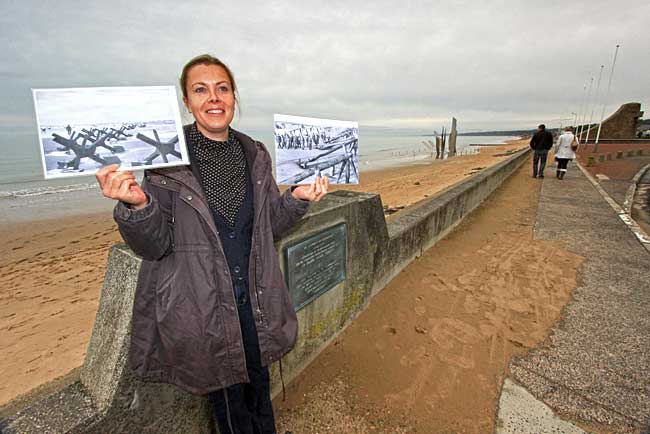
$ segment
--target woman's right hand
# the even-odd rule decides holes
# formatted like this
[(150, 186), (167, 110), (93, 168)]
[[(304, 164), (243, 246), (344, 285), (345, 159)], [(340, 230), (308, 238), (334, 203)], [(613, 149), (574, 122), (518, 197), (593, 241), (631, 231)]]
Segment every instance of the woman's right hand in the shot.
[(121, 201), (130, 204), (133, 208), (138, 209), (144, 208), (147, 204), (148, 200), (146, 195), (137, 182), (133, 173), (129, 171), (118, 172), (119, 165), (114, 164), (103, 167), (96, 174), (96, 178), (105, 197)]

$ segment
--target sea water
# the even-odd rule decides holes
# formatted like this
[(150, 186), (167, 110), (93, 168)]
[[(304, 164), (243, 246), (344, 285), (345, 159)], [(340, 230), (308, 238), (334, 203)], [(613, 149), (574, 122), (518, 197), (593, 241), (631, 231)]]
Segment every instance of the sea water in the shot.
[[(3, 128), (0, 132), (0, 212), (0, 223), (12, 223), (57, 218), (112, 210), (114, 202), (103, 197), (93, 176), (76, 176), (70, 178), (43, 180), (41, 161), (36, 133), (22, 128), (11, 129)], [(427, 161), (431, 156), (430, 151), (422, 142), (434, 139), (431, 131), (416, 129), (369, 127), (359, 126), (359, 168), (363, 184), (363, 172)], [(469, 144), (496, 144), (516, 138), (508, 136), (457, 136), (457, 151), (459, 155), (478, 152), (478, 148), (470, 147)], [(274, 149), (273, 133), (266, 131), (243, 131), (266, 144), (273, 159)], [(142, 171), (136, 171), (136, 175), (141, 179)]]

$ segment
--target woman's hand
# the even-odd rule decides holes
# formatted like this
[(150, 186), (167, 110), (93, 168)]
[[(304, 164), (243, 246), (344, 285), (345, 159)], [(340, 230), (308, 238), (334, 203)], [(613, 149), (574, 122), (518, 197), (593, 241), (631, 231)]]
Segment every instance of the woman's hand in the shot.
[(96, 178), (105, 197), (121, 201), (130, 204), (133, 208), (138, 209), (144, 208), (147, 204), (147, 196), (138, 184), (132, 171), (116, 172), (120, 165), (114, 164), (103, 167), (96, 174)]
[(328, 193), (329, 183), (329, 179), (327, 176), (323, 177), (317, 176), (314, 183), (307, 185), (301, 185), (295, 188), (292, 192), (293, 197), (297, 199), (301, 199), (311, 201), (318, 201)]

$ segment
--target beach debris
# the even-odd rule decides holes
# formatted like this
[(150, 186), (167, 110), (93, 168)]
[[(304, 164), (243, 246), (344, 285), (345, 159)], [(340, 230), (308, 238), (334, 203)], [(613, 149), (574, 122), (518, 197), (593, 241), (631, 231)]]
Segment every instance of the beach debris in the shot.
[(416, 325), (414, 328), (417, 333), (422, 334), (427, 334), (428, 330), (426, 328)]
[(395, 213), (399, 211), (400, 210), (404, 209), (405, 206), (403, 206), (389, 207), (388, 205), (384, 205), (383, 210), (384, 208), (384, 214), (386, 215), (390, 215)]
[(495, 157), (509, 156), (519, 151), (519, 149), (512, 149), (514, 150), (509, 150), (503, 153), (495, 154), (492, 156)]
[(484, 167), (476, 167), (469, 170), (471, 170), (470, 172), (465, 174), (465, 176), (473, 175), (479, 172), (484, 169), (486, 168)]

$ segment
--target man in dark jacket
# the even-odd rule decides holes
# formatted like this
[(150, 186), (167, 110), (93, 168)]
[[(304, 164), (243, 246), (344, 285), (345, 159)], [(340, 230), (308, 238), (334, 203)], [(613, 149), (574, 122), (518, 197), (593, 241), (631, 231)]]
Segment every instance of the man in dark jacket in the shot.
[(547, 131), (544, 124), (538, 125), (538, 130), (533, 136), (530, 142), (530, 147), (534, 150), (533, 171), (533, 177), (536, 178), (544, 178), (544, 173), (548, 152), (553, 147), (553, 136), (551, 132)]

